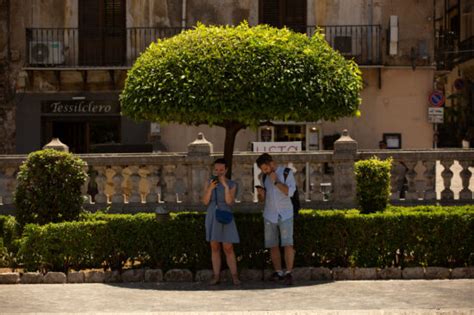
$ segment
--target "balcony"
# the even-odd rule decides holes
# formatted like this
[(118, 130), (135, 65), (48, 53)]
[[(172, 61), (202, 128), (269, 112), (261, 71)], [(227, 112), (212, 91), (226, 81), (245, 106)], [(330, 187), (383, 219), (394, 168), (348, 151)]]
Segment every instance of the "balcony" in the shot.
[(438, 30), (436, 33), (436, 49), (435, 47), (437, 70), (452, 70), (456, 65), (467, 61), (474, 58), (474, 35), (460, 42), (458, 36), (454, 32), (447, 30)]
[[(47, 69), (102, 68), (110, 69), (117, 68), (129, 68), (143, 51), (153, 42), (160, 38), (168, 38), (180, 33), (183, 28), (164, 28), (139, 27), (135, 28), (116, 29), (110, 28), (96, 29), (62, 28), (27, 28), (26, 33), (26, 57), (25, 64), (27, 69)], [(339, 25), (337, 26), (320, 26), (329, 44), (346, 57), (354, 60), (360, 65), (381, 65), (381, 29), (379, 25)], [(316, 32), (317, 26), (303, 26), (296, 29), (311, 36)]]

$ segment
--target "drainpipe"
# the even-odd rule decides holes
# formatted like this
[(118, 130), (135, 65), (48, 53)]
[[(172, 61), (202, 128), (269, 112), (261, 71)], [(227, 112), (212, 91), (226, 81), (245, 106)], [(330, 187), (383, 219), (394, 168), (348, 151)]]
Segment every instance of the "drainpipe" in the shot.
[(182, 0), (182, 14), (181, 25), (182, 29), (184, 29), (186, 28), (186, 24), (187, 6), (187, 0)]
[(368, 49), (368, 58), (369, 64), (371, 63), (372, 59), (372, 35), (373, 15), (373, 0), (369, 0), (368, 22), (369, 26), (368, 33), (367, 31), (368, 37), (367, 41)]

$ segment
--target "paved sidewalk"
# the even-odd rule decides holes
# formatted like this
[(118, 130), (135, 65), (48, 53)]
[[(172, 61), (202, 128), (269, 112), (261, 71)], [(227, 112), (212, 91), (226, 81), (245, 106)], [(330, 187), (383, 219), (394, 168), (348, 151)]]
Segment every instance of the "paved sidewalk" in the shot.
[(474, 314), (474, 280), (403, 280), (381, 281), (347, 281), (298, 283), (292, 287), (286, 287), (276, 284), (257, 282), (243, 284), (239, 289), (225, 283), (213, 288), (200, 283), (175, 284), (171, 283), (87, 284), (45, 284), (23, 285), (0, 285), (0, 313), (43, 313), (47, 312), (102, 313), (106, 312), (121, 313), (137, 312), (142, 313), (161, 312), (175, 314), (185, 313), (228, 314), (405, 314)]

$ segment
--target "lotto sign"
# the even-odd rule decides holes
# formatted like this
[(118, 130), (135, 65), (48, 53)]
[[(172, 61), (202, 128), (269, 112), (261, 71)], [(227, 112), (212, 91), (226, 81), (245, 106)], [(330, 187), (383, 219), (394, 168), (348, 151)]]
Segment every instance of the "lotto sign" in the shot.
[(445, 99), (444, 94), (440, 91), (433, 91), (430, 95), (429, 97), (429, 101), (432, 106), (437, 107), (441, 107), (444, 105)]

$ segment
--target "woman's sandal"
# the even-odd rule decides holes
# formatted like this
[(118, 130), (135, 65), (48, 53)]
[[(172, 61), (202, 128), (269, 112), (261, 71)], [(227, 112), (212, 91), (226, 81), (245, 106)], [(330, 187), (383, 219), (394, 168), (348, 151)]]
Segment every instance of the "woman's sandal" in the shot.
[(213, 286), (216, 285), (218, 285), (220, 282), (220, 278), (215, 276), (210, 280), (209, 285)]
[(238, 275), (232, 275), (232, 281), (235, 286), (237, 286), (241, 285), (242, 281), (241, 283), (241, 280), (239, 280)]

